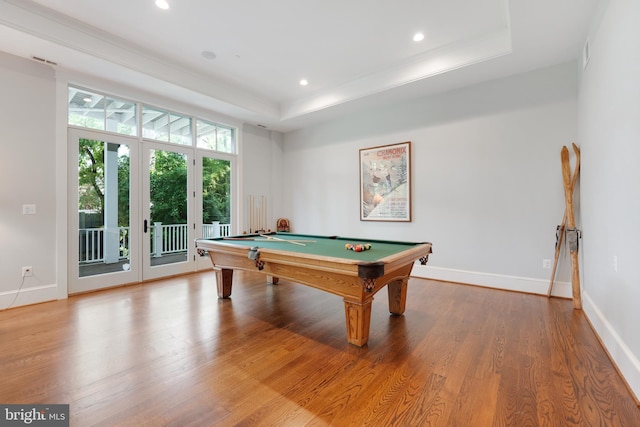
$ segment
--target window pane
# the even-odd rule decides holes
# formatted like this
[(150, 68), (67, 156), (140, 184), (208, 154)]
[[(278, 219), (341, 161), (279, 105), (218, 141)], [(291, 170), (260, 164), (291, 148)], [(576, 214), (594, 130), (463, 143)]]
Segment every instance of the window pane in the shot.
[(188, 173), (187, 158), (185, 154), (162, 150), (155, 150), (151, 149), (149, 160), (150, 204), (150, 215), (151, 229), (149, 235), (152, 259), (150, 260), (151, 266), (187, 261), (188, 249), (190, 243), (187, 238), (188, 232)]
[(79, 265), (79, 277), (108, 273), (129, 271), (131, 255), (129, 241), (130, 219), (130, 153), (127, 145), (95, 140), (79, 139), (78, 167)]
[(227, 160), (216, 159), (205, 157), (202, 160), (202, 216), (203, 232), (202, 237), (209, 238), (224, 236), (229, 236), (231, 216), (231, 162)]
[(233, 128), (224, 126), (201, 120), (197, 120), (197, 146), (201, 148), (228, 153), (235, 154), (236, 150), (235, 137), (235, 129)]
[(183, 116), (177, 115), (170, 115), (170, 134), (169, 141), (176, 144), (187, 145), (192, 145), (191, 118)]
[(102, 95), (93, 93), (88, 91), (72, 87), (68, 88), (68, 124), (83, 127), (100, 130), (105, 130), (105, 119), (104, 98)]
[(217, 131), (217, 150), (228, 153), (235, 153), (235, 141), (233, 129), (218, 126)]
[(216, 126), (213, 124), (198, 119), (197, 124), (197, 146), (200, 148), (215, 150), (216, 148)]
[(108, 97), (106, 100), (106, 130), (122, 134), (134, 136), (137, 135), (136, 104), (132, 102), (117, 99)]
[(169, 114), (163, 111), (155, 110), (145, 106), (142, 113), (142, 123), (143, 137), (160, 141), (169, 141)]

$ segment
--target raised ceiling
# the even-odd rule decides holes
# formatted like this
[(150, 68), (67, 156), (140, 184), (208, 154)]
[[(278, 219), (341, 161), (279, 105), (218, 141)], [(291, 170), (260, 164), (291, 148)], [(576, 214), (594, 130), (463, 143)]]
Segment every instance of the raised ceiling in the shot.
[[(58, 68), (122, 82), (145, 91), (156, 92), (248, 122), (284, 132), (361, 109), (408, 98), (427, 95), (579, 58), (599, 0), (403, 0), (399, 1), (379, 0), (279, 0), (271, 3), (263, 0), (169, 0), (170, 10), (161, 10), (150, 0), (71, 1), (67, 0), (0, 0), (0, 50), (28, 58), (39, 57), (56, 63)], [(419, 43), (411, 40), (415, 32), (423, 32), (426, 38)], [(306, 87), (299, 84), (302, 77), (310, 82)]]

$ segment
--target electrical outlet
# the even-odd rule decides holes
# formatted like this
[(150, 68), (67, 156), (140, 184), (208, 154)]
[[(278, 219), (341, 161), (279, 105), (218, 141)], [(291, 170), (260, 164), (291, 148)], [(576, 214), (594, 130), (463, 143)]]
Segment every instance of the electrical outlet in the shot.
[(23, 266), (22, 269), (22, 277), (29, 277), (33, 275), (32, 268), (31, 266)]
[(542, 268), (545, 269), (550, 269), (551, 267), (551, 259), (543, 259), (542, 262)]

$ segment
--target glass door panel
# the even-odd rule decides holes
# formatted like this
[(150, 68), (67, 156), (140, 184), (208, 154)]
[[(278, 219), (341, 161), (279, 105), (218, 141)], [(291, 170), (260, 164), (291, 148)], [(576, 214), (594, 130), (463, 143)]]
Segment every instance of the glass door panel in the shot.
[(143, 272), (144, 280), (172, 274), (178, 274), (193, 270), (192, 260), (194, 235), (193, 221), (189, 221), (190, 201), (189, 194), (193, 195), (190, 184), (192, 171), (188, 161), (189, 157), (187, 150), (167, 149), (157, 145), (146, 150), (145, 169), (145, 200), (144, 204), (147, 208), (143, 222), (143, 241), (145, 257)]
[(230, 234), (231, 206), (230, 181), (231, 161), (204, 157), (203, 156), (201, 165), (202, 179), (202, 222), (203, 226), (202, 235), (203, 238), (227, 236)]
[[(232, 194), (231, 190), (232, 164), (231, 160), (209, 157), (205, 155), (199, 155), (198, 170), (199, 177), (197, 189), (201, 199), (199, 224), (197, 238), (212, 238), (228, 236), (232, 234)], [(210, 267), (210, 261), (208, 257), (198, 257), (198, 269)]]

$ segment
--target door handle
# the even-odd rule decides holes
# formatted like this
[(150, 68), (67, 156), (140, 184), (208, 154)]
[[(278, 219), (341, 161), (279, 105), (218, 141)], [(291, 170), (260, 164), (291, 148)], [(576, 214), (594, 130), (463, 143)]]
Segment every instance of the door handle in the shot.
[(148, 223), (147, 219), (145, 219), (143, 225), (143, 232), (146, 233), (147, 233), (148, 229)]

